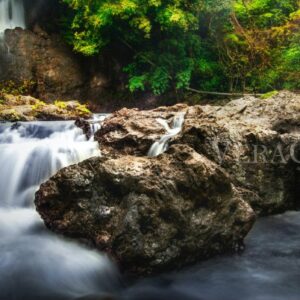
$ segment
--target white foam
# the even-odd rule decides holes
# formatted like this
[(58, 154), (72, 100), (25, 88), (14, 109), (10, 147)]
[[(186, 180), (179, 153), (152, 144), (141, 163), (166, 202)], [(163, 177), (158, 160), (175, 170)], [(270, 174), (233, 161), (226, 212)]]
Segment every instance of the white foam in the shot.
[(163, 126), (167, 133), (161, 137), (161, 139), (153, 144), (150, 149), (147, 156), (154, 157), (158, 156), (168, 150), (168, 144), (170, 140), (181, 132), (184, 123), (185, 113), (179, 113), (178, 115), (174, 117), (173, 123), (171, 129), (167, 121), (163, 119), (157, 119), (157, 122), (161, 124)]

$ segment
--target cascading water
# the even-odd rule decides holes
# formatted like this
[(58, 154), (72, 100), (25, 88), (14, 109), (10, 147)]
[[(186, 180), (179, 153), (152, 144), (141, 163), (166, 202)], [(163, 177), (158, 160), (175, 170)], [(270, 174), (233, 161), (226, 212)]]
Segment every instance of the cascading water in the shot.
[(23, 0), (0, 0), (0, 38), (2, 34), (3, 35), (5, 30), (8, 29), (13, 29), (17, 27), (25, 28), (25, 17), (24, 4)]
[(97, 143), (91, 140), (87, 141), (82, 131), (71, 122), (32, 122), (34, 123), (6, 124), (0, 124), (0, 244), (0, 299), (6, 300), (15, 299), (74, 299), (95, 294), (99, 298), (105, 293), (116, 288), (117, 275), (111, 262), (105, 256), (63, 239), (56, 237), (47, 231), (35, 210), (33, 204), (34, 194), (40, 184), (59, 169), (90, 157), (100, 155)]
[(106, 114), (96, 114), (94, 115), (92, 120), (90, 120), (91, 131), (93, 135), (99, 130), (101, 126), (101, 122), (103, 122), (108, 115)]
[(179, 113), (178, 115), (174, 117), (172, 128), (171, 129), (167, 121), (163, 119), (157, 119), (157, 122), (161, 124), (165, 129), (168, 132), (164, 135), (163, 135), (159, 141), (154, 143), (151, 147), (148, 153), (148, 156), (153, 157), (155, 157), (165, 152), (168, 148), (168, 143), (170, 139), (174, 137), (182, 131), (182, 127), (184, 123), (185, 113)]
[[(46, 230), (33, 205), (34, 193), (40, 184), (60, 168), (92, 156), (99, 155), (98, 145), (92, 139), (87, 141), (82, 131), (70, 122), (38, 122), (13, 124), (0, 124), (0, 300), (69, 300), (73, 299), (98, 300), (104, 299), (133, 300), (183, 300), (282, 300), (299, 300), (300, 264), (300, 213), (295, 212), (260, 220), (246, 240), (246, 250), (244, 254), (216, 258), (180, 272), (162, 275), (158, 277), (137, 281), (125, 289), (120, 285), (118, 272), (108, 258), (104, 255), (57, 236)], [(172, 130), (166, 121), (159, 121), (169, 133), (179, 133), (182, 127), (184, 116), (178, 115), (174, 122)], [(98, 129), (100, 125), (93, 119), (91, 131)], [(163, 138), (163, 144), (167, 145), (168, 139)]]

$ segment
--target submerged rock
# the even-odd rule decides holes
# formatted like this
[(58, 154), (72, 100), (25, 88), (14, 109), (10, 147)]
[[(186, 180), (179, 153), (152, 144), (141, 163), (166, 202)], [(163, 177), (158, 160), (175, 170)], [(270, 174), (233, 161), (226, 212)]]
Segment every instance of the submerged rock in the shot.
[(68, 236), (87, 240), (100, 249), (110, 253), (124, 270), (137, 274), (150, 274), (180, 267), (192, 262), (242, 247), (244, 238), (251, 228), (255, 219), (253, 210), (242, 198), (240, 193), (232, 184), (227, 174), (214, 163), (185, 145), (173, 145), (166, 154), (156, 158), (138, 157), (127, 155), (118, 155), (101, 158), (92, 158), (78, 165), (64, 169), (41, 186), (37, 193), (35, 202), (38, 210), (48, 227), (54, 231)]

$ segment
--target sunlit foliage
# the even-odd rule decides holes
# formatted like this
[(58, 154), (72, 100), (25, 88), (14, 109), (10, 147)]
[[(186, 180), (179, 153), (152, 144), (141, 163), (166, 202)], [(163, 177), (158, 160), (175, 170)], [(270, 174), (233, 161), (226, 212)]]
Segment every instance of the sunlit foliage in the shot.
[[(70, 13), (65, 20), (67, 38), (76, 51), (88, 56), (97, 55), (114, 44), (119, 43), (131, 50), (131, 60), (123, 67), (128, 76), (128, 87), (130, 91), (143, 90), (151, 90), (156, 94), (162, 94), (169, 90), (178, 91), (190, 86), (200, 89), (226, 91), (267, 91), (284, 88), (299, 89), (299, 62), (300, 56), (299, 43), (300, 9), (299, 0), (180, 0), (171, 1), (163, 0), (61, 0), (66, 3)], [(121, 59), (123, 53), (119, 53)]]

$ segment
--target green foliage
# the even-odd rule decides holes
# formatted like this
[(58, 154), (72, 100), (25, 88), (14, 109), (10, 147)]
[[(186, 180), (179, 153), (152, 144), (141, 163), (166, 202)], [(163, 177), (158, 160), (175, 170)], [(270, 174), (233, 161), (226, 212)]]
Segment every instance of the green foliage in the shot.
[(228, 16), (223, 19), (223, 25), (218, 27), (219, 31), (223, 30), (222, 34), (213, 33), (217, 43), (221, 59), (221, 63), (226, 71), (227, 76), (233, 90), (242, 90), (266, 92), (271, 90), (284, 88), (295, 89), (299, 88), (299, 60), (300, 56), (299, 43), (299, 25), (300, 17), (298, 0), (234, 0), (233, 9)]
[(91, 112), (87, 107), (85, 104), (81, 104), (77, 101), (68, 102), (61, 100), (56, 100), (55, 102), (54, 100), (54, 105), (60, 110), (62, 111), (69, 112), (73, 113), (75, 111), (78, 116), (87, 116), (91, 114)]
[(286, 79), (284, 79), (284, 88), (291, 89), (300, 89), (300, 33), (297, 33), (292, 40), (290, 45), (283, 51), (281, 59), (280, 58), (281, 64), (281, 76)]
[[(143, 0), (120, 0), (116, 1), (102, 0), (91, 1), (87, 0), (63, 0), (74, 12), (73, 18), (70, 24), (69, 33), (73, 38), (73, 43), (76, 50), (86, 55), (90, 55), (98, 53), (107, 44), (117, 37), (122, 38), (127, 37), (132, 40), (134, 39), (140, 43), (144, 39), (152, 39), (154, 29), (167, 32), (176, 28), (186, 31), (192, 28), (197, 28), (197, 19), (196, 14), (199, 9), (198, 1), (185, 1), (180, 0), (174, 1), (167, 1), (153, 0), (149, 1)], [(188, 2), (189, 6), (185, 6)]]
[(34, 104), (31, 106), (33, 111), (37, 111), (41, 109), (46, 106), (46, 103), (40, 100), (36, 99), (35, 104)]
[[(182, 90), (190, 86), (203, 90), (234, 91), (258, 91), (265, 92), (284, 88), (299, 89), (300, 60), (299, 33), (300, 11), (299, 0), (164, 0), (62, 0), (68, 8), (64, 21), (66, 38), (73, 46), (76, 51), (88, 56), (97, 55), (106, 50), (110, 50), (113, 45), (120, 45), (131, 53), (130, 61), (123, 67), (128, 76), (128, 88), (131, 92), (151, 90), (156, 94), (162, 94), (169, 91)], [(121, 50), (118, 58), (122, 60), (123, 54)]]
[(138, 76), (134, 76), (134, 75), (130, 78), (129, 83), (129, 89), (132, 93), (133, 92), (136, 90), (143, 90), (145, 89), (145, 85), (146, 77), (145, 75)]
[(263, 29), (263, 28), (283, 25), (285, 23), (289, 20), (289, 15), (297, 10), (299, 4), (297, 0), (254, 0), (250, 1), (240, 0), (236, 0), (234, 7), (235, 11), (243, 25), (248, 27), (255, 26)]
[[(199, 59), (206, 59), (201, 57), (202, 43), (199, 33), (199, 15), (210, 8), (217, 11), (217, 3), (209, 0), (194, 1), (178, 0), (174, 1), (148, 0), (120, 0), (116, 1), (62, 0), (73, 10), (72, 19), (67, 22), (68, 26), (66, 35), (73, 45), (75, 50), (86, 55), (95, 55), (101, 52), (105, 48), (114, 43), (125, 44), (133, 53), (132, 63), (124, 68), (129, 77), (128, 87), (131, 92), (138, 90), (151, 90), (156, 94), (161, 94), (169, 90), (182, 89), (189, 86), (194, 76), (199, 70)], [(224, 6), (225, 1), (220, 1)]]

